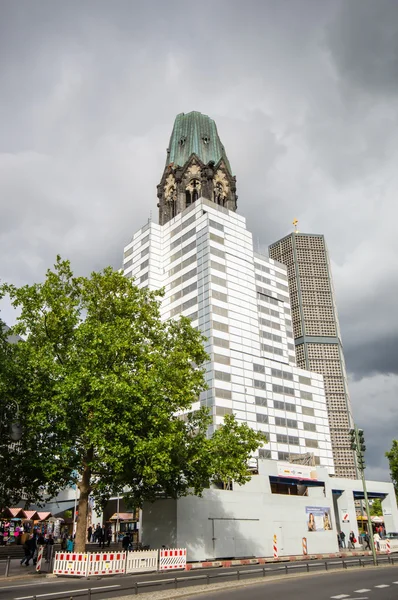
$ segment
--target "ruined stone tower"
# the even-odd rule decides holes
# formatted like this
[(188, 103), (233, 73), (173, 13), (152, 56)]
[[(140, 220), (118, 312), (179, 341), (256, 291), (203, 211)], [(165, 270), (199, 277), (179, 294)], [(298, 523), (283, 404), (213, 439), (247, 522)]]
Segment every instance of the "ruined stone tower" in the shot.
[(233, 211), (237, 209), (236, 178), (232, 174), (231, 168), (224, 147), (219, 138), (215, 122), (207, 116), (197, 112), (191, 112), (187, 114), (181, 113), (176, 117), (168, 149), (165, 169), (160, 183), (157, 187), (158, 191), (159, 222), (162, 226), (200, 198), (206, 199)]

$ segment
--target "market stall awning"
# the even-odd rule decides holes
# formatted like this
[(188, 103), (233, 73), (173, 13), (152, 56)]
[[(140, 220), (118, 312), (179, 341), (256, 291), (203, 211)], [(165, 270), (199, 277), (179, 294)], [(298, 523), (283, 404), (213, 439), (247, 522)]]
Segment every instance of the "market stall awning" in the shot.
[(37, 513), (38, 517), (38, 520), (43, 521), (47, 520), (48, 519), (52, 516), (52, 513), (50, 512), (39, 512)]
[(135, 513), (115, 513), (110, 519), (110, 521), (118, 521), (116, 520), (123, 521), (137, 521), (136, 516), (135, 518)]
[(24, 510), (23, 512), (25, 516), (26, 519), (31, 520), (36, 520), (38, 519), (38, 515), (37, 511), (33, 510)]
[(24, 516), (24, 512), (22, 508), (7, 508), (4, 510), (4, 514), (12, 518), (25, 518)]

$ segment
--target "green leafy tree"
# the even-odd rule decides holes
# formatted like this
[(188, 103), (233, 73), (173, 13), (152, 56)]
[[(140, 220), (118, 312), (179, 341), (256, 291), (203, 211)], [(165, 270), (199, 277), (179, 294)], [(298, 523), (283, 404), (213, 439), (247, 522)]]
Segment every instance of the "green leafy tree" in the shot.
[(388, 458), (390, 470), (391, 478), (395, 488), (395, 492), (398, 499), (398, 440), (393, 440), (391, 450), (385, 453), (387, 458)]
[(371, 516), (382, 516), (383, 514), (381, 502), (381, 500), (377, 498), (375, 499), (374, 499), (370, 508), (370, 512)]
[(244, 482), (248, 479), (247, 461), (251, 453), (266, 440), (264, 434), (250, 430), (230, 416), (211, 439), (206, 436), (211, 417), (204, 408), (182, 418), (205, 387), (203, 365), (207, 357), (203, 347), (203, 336), (192, 327), (186, 318), (162, 322), (159, 310), (161, 293), (139, 288), (121, 274), (108, 268), (87, 278), (73, 276), (69, 262), (57, 258), (54, 270), (48, 270), (44, 283), (20, 287), (4, 284), (0, 290), (9, 295), (13, 304), (20, 312), (18, 323), (12, 330), (24, 338), (12, 350), (12, 370), (16, 377), (8, 378), (9, 390), (19, 401), (25, 420), (20, 452), (31, 461), (24, 492), (30, 498), (40, 499), (46, 495), (54, 495), (70, 484), (76, 483), (80, 491), (75, 549), (82, 552), (85, 547), (88, 501), (90, 494), (103, 506), (111, 495), (125, 490), (128, 499), (134, 507), (163, 495), (175, 498), (186, 494), (199, 494), (216, 479), (224, 478)]
[(13, 434), (14, 427), (19, 421), (17, 400), (20, 396), (25, 386), (23, 379), (24, 368), (16, 362), (16, 345), (9, 342), (9, 332), (0, 320), (0, 474), (0, 513), (6, 507), (17, 503), (21, 498), (21, 490), (24, 490), (24, 497), (28, 503), (38, 500), (37, 488), (43, 476), (40, 466), (36, 467), (32, 465), (32, 448), (25, 444), (15, 441)]

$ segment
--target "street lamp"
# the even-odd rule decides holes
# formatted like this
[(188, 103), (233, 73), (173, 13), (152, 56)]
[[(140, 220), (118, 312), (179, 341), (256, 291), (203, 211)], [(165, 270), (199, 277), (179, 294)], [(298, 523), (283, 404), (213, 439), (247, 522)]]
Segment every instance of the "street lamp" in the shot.
[(370, 538), (371, 547), (374, 565), (377, 566), (377, 558), (373, 535), (370, 511), (364, 471), (366, 467), (364, 459), (364, 453), (366, 449), (364, 437), (364, 432), (362, 429), (358, 429), (354, 424), (354, 428), (350, 429), (351, 449), (356, 453), (357, 467), (361, 474), (362, 483), (365, 502), (365, 506), (368, 522), (368, 534)]

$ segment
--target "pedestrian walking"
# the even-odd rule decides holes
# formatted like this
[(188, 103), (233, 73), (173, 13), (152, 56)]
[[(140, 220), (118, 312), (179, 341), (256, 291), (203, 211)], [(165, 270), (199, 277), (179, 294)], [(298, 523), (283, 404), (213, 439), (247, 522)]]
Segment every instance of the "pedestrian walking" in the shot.
[(355, 549), (355, 544), (357, 541), (355, 535), (353, 531), (351, 531), (349, 536), (350, 548)]
[(365, 532), (364, 537), (365, 546), (365, 550), (367, 549), (371, 550), (370, 543), (370, 538), (368, 532)]
[(27, 566), (27, 563), (30, 557), (31, 549), (29, 542), (29, 538), (27, 538), (23, 544), (24, 557), (21, 559), (20, 563), (21, 567), (23, 565)]
[(380, 551), (380, 539), (381, 539), (379, 534), (376, 530), (376, 532), (373, 537), (374, 537), (374, 543), (375, 541), (377, 551)]
[(92, 526), (90, 525), (87, 530), (87, 542), (89, 543), (91, 542), (92, 532)]
[(129, 550), (130, 542), (130, 537), (128, 533), (129, 532), (126, 532), (122, 540), (122, 546), (123, 550), (127, 551)]

